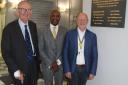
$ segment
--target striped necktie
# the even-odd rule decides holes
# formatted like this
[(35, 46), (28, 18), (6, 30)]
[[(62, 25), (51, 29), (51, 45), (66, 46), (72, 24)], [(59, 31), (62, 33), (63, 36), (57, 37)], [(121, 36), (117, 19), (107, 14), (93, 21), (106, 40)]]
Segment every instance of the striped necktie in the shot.
[(33, 54), (32, 47), (30, 39), (30, 37), (29, 33), (27, 29), (27, 25), (25, 25), (25, 39), (27, 51), (27, 59), (28, 57), (29, 61), (32, 61), (33, 58), (32, 57)]

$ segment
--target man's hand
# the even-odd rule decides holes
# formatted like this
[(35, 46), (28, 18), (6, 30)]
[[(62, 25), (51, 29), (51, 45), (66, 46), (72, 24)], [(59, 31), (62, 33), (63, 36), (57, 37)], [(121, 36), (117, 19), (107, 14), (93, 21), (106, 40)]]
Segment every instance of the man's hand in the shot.
[(94, 75), (92, 74), (90, 74), (88, 78), (88, 80), (93, 80), (94, 79)]
[(71, 72), (67, 72), (66, 74), (65, 72), (65, 77), (69, 79), (72, 79)]
[(20, 77), (18, 79), (22, 81), (24, 80), (24, 75), (21, 71), (20, 73)]
[(50, 68), (54, 74), (56, 71), (58, 71), (59, 66), (58, 65), (56, 61), (55, 61), (51, 64)]
[(23, 81), (24, 79), (24, 74), (19, 70), (18, 70), (14, 73), (14, 77), (19, 80)]

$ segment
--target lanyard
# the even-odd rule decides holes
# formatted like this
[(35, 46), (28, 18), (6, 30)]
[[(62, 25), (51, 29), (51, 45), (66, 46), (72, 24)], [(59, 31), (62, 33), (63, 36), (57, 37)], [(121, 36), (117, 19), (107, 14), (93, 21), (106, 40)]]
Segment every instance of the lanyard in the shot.
[(84, 37), (85, 39), (85, 33), (81, 41), (80, 37), (78, 33), (78, 37), (79, 43), (78, 41), (79, 44), (78, 45), (80, 48), (81, 50), (83, 46)]

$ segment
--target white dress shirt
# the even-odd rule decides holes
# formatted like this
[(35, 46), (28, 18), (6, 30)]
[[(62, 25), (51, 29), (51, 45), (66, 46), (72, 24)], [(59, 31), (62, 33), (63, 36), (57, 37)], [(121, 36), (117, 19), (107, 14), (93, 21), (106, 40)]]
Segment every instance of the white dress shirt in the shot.
[(50, 29), (52, 33), (55, 29), (56, 35), (58, 32), (58, 25), (54, 26), (55, 25), (50, 24)]
[(25, 25), (27, 25), (27, 29), (30, 37), (30, 41), (32, 46), (32, 50), (34, 54), (34, 48), (32, 40), (30, 31), (28, 23), (24, 24), (26, 23), (23, 23), (19, 18), (19, 21), (18, 21), (23, 35), (25, 40)]
[[(80, 65), (85, 64), (84, 52), (84, 48), (85, 44), (84, 45), (85, 41), (85, 31), (82, 32), (79, 28), (77, 28), (78, 34), (78, 52), (76, 62), (77, 65)], [(79, 44), (81, 40), (82, 41), (81, 44), (82, 44), (82, 48), (81, 49)]]

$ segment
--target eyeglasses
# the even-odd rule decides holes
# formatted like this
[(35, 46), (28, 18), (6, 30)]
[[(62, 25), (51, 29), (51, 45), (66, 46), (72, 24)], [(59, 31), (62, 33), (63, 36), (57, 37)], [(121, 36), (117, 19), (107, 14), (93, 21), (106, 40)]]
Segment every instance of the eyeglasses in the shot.
[(32, 9), (28, 9), (22, 8), (18, 8), (19, 12), (24, 13), (22, 14), (27, 13), (33, 12), (32, 11)]

